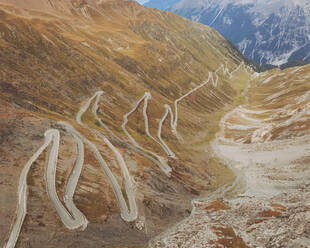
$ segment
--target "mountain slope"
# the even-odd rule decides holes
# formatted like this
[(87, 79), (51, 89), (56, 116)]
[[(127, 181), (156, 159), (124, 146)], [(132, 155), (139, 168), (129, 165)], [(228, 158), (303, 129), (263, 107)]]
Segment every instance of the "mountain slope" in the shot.
[(149, 247), (164, 248), (173, 247), (176, 243), (182, 248), (211, 247), (284, 247), (292, 248), (309, 246), (310, 210), (309, 164), (310, 122), (310, 90), (309, 85), (310, 65), (282, 70), (275, 69), (261, 74), (253, 74), (247, 89), (244, 93), (245, 97), (243, 104), (229, 112), (221, 119), (220, 124), (221, 128), (212, 144), (215, 154), (224, 160), (230, 166), (236, 176), (232, 184), (224, 185), (216, 191), (208, 193), (205, 198), (193, 201), (195, 207), (190, 216), (184, 220), (152, 240)]
[(309, 54), (310, 44), (309, 36), (310, 32), (309, 26), (310, 18), (310, 6), (308, 1), (294, 1), (290, 0), (282, 1), (267, 1), (263, 0), (255, 1), (236, 1), (228, 0), (219, 2), (206, 0), (193, 2), (188, 0), (181, 0), (183, 1), (174, 2), (167, 6), (164, 2), (154, 1), (147, 2), (145, 6), (154, 6), (153, 2), (161, 9), (170, 10), (191, 19), (210, 26), (218, 30), (221, 34), (234, 43), (245, 56), (253, 60), (259, 64), (267, 64), (280, 65), (288, 62), (299, 61), (310, 62)]
[[(212, 156), (209, 143), (216, 133), (220, 117), (237, 102), (241, 102), (240, 93), (245, 86), (251, 72), (242, 55), (224, 38), (211, 28), (189, 21), (174, 14), (147, 9), (132, 1), (26, 1), (5, 2), (0, 4), (0, 64), (1, 68), (0, 91), (0, 124), (1, 181), (0, 238), (2, 247), (9, 240), (17, 240), (16, 247), (87, 247), (143, 247), (149, 239), (189, 214), (191, 207), (190, 200), (206, 191), (216, 188), (233, 180), (233, 175), (227, 167)], [(169, 155), (169, 148), (176, 156)]]

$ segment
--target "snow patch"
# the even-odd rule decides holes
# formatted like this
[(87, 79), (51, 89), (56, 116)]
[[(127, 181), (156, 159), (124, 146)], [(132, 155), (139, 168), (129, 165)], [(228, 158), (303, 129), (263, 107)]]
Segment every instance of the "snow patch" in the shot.
[(223, 18), (223, 23), (227, 25), (231, 25), (232, 23), (232, 19), (226, 16)]
[(251, 41), (247, 39), (243, 39), (242, 41), (237, 44), (239, 45), (237, 45), (239, 50), (244, 54), (246, 50), (248, 45), (251, 44)]

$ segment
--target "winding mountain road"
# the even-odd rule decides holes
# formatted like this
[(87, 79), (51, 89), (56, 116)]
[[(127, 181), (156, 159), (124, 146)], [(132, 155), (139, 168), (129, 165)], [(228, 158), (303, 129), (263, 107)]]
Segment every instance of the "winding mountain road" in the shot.
[[(152, 140), (158, 144), (159, 144), (169, 157), (171, 157), (175, 158), (175, 154), (170, 150), (166, 143), (162, 140), (161, 135), (159, 138), (160, 142), (151, 135), (149, 129), (148, 118), (147, 114), (148, 100), (151, 99), (151, 94), (149, 93), (148, 92), (144, 100), (143, 114), (145, 123), (145, 129), (146, 133)], [(160, 125), (160, 129), (161, 131), (161, 127)]]
[[(84, 215), (76, 208), (72, 200), (79, 175), (83, 162), (83, 154), (78, 157), (74, 170), (77, 170), (76, 175), (70, 177), (69, 182), (72, 182), (66, 188), (67, 199), (65, 200), (66, 206), (70, 212), (63, 206), (57, 195), (55, 182), (58, 153), (60, 135), (58, 130), (54, 129), (50, 129), (45, 132), (45, 142), (31, 158), (26, 164), (20, 175), (18, 193), (18, 203), (16, 219), (11, 231), (10, 236), (5, 248), (14, 248), (18, 239), (23, 222), (27, 212), (27, 196), (28, 192), (27, 179), (29, 171), (32, 165), (38, 158), (43, 151), (48, 147), (51, 142), (53, 143), (49, 156), (48, 166), (46, 172), (47, 190), (50, 198), (57, 212), (65, 226), (70, 229), (75, 229), (81, 227), (86, 228), (88, 222)], [(81, 152), (81, 145), (78, 140), (79, 152)]]
[(168, 175), (170, 174), (172, 170), (168, 164), (167, 163), (166, 159), (149, 150), (148, 150), (140, 145), (136, 141), (130, 134), (127, 130), (126, 127), (127, 122), (128, 124), (128, 118), (131, 114), (135, 112), (140, 104), (144, 99), (149, 97), (149, 93), (147, 91), (142, 98), (139, 99), (131, 110), (123, 116), (123, 121), (122, 128), (124, 132), (127, 136), (133, 145), (137, 148), (147, 153), (156, 158), (159, 162), (157, 164), (164, 173)]
[(213, 86), (216, 87), (217, 87), (219, 78), (217, 74), (220, 70), (222, 70), (224, 75), (228, 75), (230, 79), (232, 78), (234, 73), (235, 73), (243, 66), (245, 71), (248, 73), (248, 72), (244, 63), (245, 62), (241, 62), (231, 73), (228, 68), (228, 63), (229, 62), (225, 61), (225, 64), (221, 64), (221, 65), (214, 73), (216, 78), (215, 83), (213, 79)]
[[(159, 134), (158, 132), (158, 137), (161, 137), (160, 132), (161, 134), (161, 127), (163, 122), (164, 122), (168, 115), (167, 113), (169, 113), (171, 119), (170, 124), (172, 131), (177, 137), (179, 141), (183, 141), (182, 137), (177, 133), (178, 117), (178, 103), (188, 96), (206, 85), (207, 85), (211, 80), (214, 87), (217, 87), (218, 83), (219, 77), (217, 74), (222, 68), (222, 70), (224, 74), (228, 74), (231, 79), (233, 75), (233, 74), (239, 70), (244, 63), (243, 62), (239, 64), (237, 68), (232, 72), (229, 72), (227, 62), (225, 64), (221, 64), (217, 70), (213, 73), (209, 71), (208, 79), (201, 84), (192, 89), (188, 92), (180, 97), (174, 101), (174, 105), (175, 113), (174, 115), (173, 112), (170, 106), (166, 104), (165, 107), (166, 111), (160, 123)], [(214, 74), (216, 78), (216, 80), (214, 80), (214, 79)]]
[(216, 78), (215, 83), (213, 80), (214, 85), (213, 83), (213, 86), (216, 87), (218, 86), (218, 82), (219, 78), (217, 74), (219, 72), (223, 65), (221, 65), (214, 73), (214, 74)]
[(76, 206), (73, 201), (73, 197), (77, 186), (80, 175), (81, 175), (82, 169), (84, 162), (84, 144), (80, 138), (76, 135), (76, 134), (72, 133), (71, 134), (76, 141), (77, 143), (77, 147), (78, 151), (77, 153), (77, 157), (74, 168), (72, 170), (67, 183), (65, 187), (64, 197), (64, 201), (67, 208), (75, 220), (80, 220), (81, 225), (83, 230), (87, 227), (88, 222), (86, 218)]
[(165, 106), (166, 110), (167, 108), (169, 113), (170, 113), (171, 122), (171, 127), (172, 131), (177, 137), (180, 141), (183, 141), (182, 137), (177, 133), (178, 117), (178, 103), (185, 98), (191, 94), (198, 90), (204, 86), (211, 80), (212, 76), (212, 72), (209, 72), (209, 75), (207, 80), (201, 84), (194, 88), (174, 101), (174, 105), (175, 113), (174, 115), (173, 113), (170, 106), (166, 105)]
[(23, 222), (27, 212), (27, 196), (28, 192), (27, 179), (28, 173), (33, 163), (37, 160), (40, 155), (46, 148), (50, 143), (52, 140), (52, 136), (50, 132), (46, 132), (45, 135), (45, 139), (44, 143), (38, 150), (30, 159), (26, 164), (21, 173), (19, 181), (18, 194), (18, 202), (16, 219), (12, 229), (10, 235), (9, 239), (5, 246), (5, 248), (14, 248), (18, 239)]
[(243, 64), (244, 66), (244, 62), (241, 62), (237, 68), (230, 73), (230, 78), (232, 78), (232, 75), (238, 71), (242, 66)]
[(104, 92), (100, 91), (94, 94), (82, 107), (77, 116), (77, 122), (81, 125), (97, 135), (100, 139), (104, 141), (112, 151), (116, 157), (122, 171), (125, 182), (125, 188), (129, 204), (129, 209), (123, 194), (121, 188), (113, 174), (99, 152), (95, 145), (79, 133), (71, 126), (66, 125), (67, 129), (72, 131), (81, 137), (92, 149), (95, 155), (101, 166), (105, 172), (111, 184), (117, 199), (121, 213), (121, 217), (127, 222), (134, 221), (138, 216), (138, 211), (135, 199), (134, 190), (134, 185), (126, 164), (121, 154), (111, 142), (102, 133), (97, 130), (91, 128), (84, 124), (81, 119), (83, 115), (87, 110), (90, 106), (91, 102), (96, 98), (93, 109), (93, 113), (96, 113), (98, 108), (98, 104), (100, 97)]
[(57, 194), (56, 187), (56, 170), (58, 157), (60, 137), (59, 131), (54, 129), (55, 130), (48, 130), (47, 135), (52, 135), (52, 147), (49, 156), (46, 174), (47, 191), (52, 203), (56, 210), (64, 225), (69, 229), (75, 229), (81, 227), (84, 229), (87, 227), (88, 222), (85, 216), (77, 209), (72, 200), (75, 189), (80, 173), (73, 173), (77, 170), (81, 170), (82, 164), (83, 166), (83, 161), (81, 161), (81, 157), (79, 157), (77, 162), (70, 179), (69, 182), (70, 183), (66, 188), (67, 193), (69, 193), (68, 197), (68, 201), (64, 201), (69, 203), (69, 209), (71, 209), (71, 213), (64, 207)]
[[(60, 125), (64, 126), (67, 131), (70, 132), (74, 133), (80, 138), (90, 147), (99, 163), (102, 168), (106, 174), (110, 182), (116, 197), (118, 201), (121, 213), (121, 217), (126, 221), (133, 221), (135, 216), (135, 214), (131, 214), (130, 212), (137, 212), (134, 206), (133, 207), (130, 211), (128, 210), (126, 202), (122, 194), (122, 191), (116, 179), (103, 158), (100, 153), (96, 146), (85, 137), (73, 127), (69, 124), (66, 122), (59, 122)], [(132, 197), (128, 194), (128, 198)], [(127, 192), (127, 186), (126, 188), (126, 194)], [(126, 186), (128, 185), (126, 182)]]
[[(127, 144), (112, 132), (102, 121), (97, 114), (99, 100), (104, 91), (97, 91), (81, 108), (76, 117), (77, 123), (91, 131), (103, 141), (111, 149), (119, 164), (125, 181), (125, 188), (128, 200), (129, 207), (128, 207), (120, 186), (96, 146), (69, 124), (65, 122), (59, 122), (73, 137), (77, 144), (77, 158), (66, 185), (64, 195), (64, 206), (58, 196), (56, 188), (56, 170), (58, 157), (60, 138), (60, 134), (58, 130), (52, 129), (45, 131), (45, 142), (30, 159), (26, 164), (20, 175), (18, 190), (18, 202), (16, 218), (11, 231), (8, 241), (4, 248), (14, 248), (18, 239), (27, 211), (27, 196), (28, 192), (27, 179), (28, 173), (32, 165), (38, 158), (43, 151), (52, 143), (52, 145), (49, 155), (46, 173), (47, 192), (51, 201), (63, 223), (68, 229), (85, 228), (87, 227), (88, 222), (85, 216), (76, 206), (73, 201), (74, 192), (75, 192), (82, 169), (84, 161), (84, 142), (90, 147), (108, 178), (111, 184), (118, 202), (122, 219), (129, 222), (137, 219), (138, 213), (134, 192), (134, 184), (124, 159), (118, 149), (110, 142), (108, 138), (99, 131), (89, 127), (82, 122), (82, 116), (89, 108), (93, 100), (96, 99), (92, 109), (93, 114), (102, 127), (106, 130), (118, 141), (154, 162), (165, 174), (169, 175), (172, 170), (167, 164), (167, 160), (151, 151), (144, 148), (130, 135), (126, 128), (128, 121), (128, 117), (137, 110), (138, 106), (144, 101), (143, 113), (146, 133), (151, 139), (161, 146), (168, 156), (175, 158), (175, 155), (164, 141), (161, 135), (163, 123), (170, 113), (170, 125), (173, 133), (182, 141), (182, 137), (177, 133), (178, 115), (178, 103), (188, 96), (201, 88), (207, 84), (212, 80), (215, 87), (217, 86), (219, 78), (217, 74), (221, 68), (231, 79), (233, 74), (239, 70), (243, 64), (246, 71), (245, 63), (241, 63), (235, 70), (230, 73), (226, 64), (222, 64), (214, 73), (216, 79), (214, 82), (214, 77), (212, 72), (210, 72), (207, 80), (180, 97), (174, 101), (175, 114), (170, 106), (165, 104), (165, 113), (159, 123), (157, 135), (158, 140), (153, 137), (149, 130), (149, 123), (147, 113), (148, 101), (151, 97), (151, 93), (147, 92), (139, 99), (131, 110), (123, 116), (122, 129), (130, 141), (134, 145)], [(232, 189), (233, 185), (228, 185), (211, 195), (216, 197)], [(241, 180), (237, 177), (236, 183)]]
[(123, 119), (122, 128), (124, 132), (127, 136), (132, 144), (137, 147), (141, 148), (140, 146), (136, 141), (130, 134), (127, 130), (126, 127), (127, 122), (128, 124), (128, 117), (137, 110), (138, 107), (141, 103), (148, 95), (148, 93), (145, 93), (136, 103), (132, 109), (127, 113), (123, 116)]
[(98, 122), (114, 139), (125, 147), (130, 149), (135, 152), (136, 152), (142, 156), (150, 160), (159, 167), (161, 167), (162, 166), (160, 161), (157, 160), (144, 151), (132, 145), (127, 143), (124, 141), (113, 132), (108, 126), (104, 124), (100, 118), (98, 117), (97, 113), (99, 100), (103, 92), (99, 93), (101, 94), (97, 94), (97, 97), (92, 109), (92, 111), (95, 117)]
[[(165, 111), (164, 115), (160, 121), (159, 124), (158, 129), (157, 136), (160, 141), (165, 148), (165, 149), (167, 152), (168, 156), (173, 157), (171, 158), (176, 158), (176, 155), (171, 151), (169, 147), (162, 138), (161, 134), (162, 132), (162, 126), (167, 117), (168, 117), (170, 111), (172, 114), (172, 111), (169, 105), (165, 104), (164, 107), (165, 107)], [(171, 120), (172, 122), (172, 119)]]

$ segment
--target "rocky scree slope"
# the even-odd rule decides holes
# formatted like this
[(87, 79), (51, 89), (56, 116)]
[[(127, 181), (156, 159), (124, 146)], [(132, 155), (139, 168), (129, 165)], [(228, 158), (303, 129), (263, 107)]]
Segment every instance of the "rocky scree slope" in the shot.
[(309, 86), (308, 82), (309, 78), (309, 66), (297, 67), (284, 70), (275, 69), (265, 73), (261, 73), (259, 77), (253, 79), (247, 90), (247, 103), (232, 112), (226, 120), (226, 132), (230, 136), (224, 137), (239, 143), (261, 143), (276, 140), (280, 140), (305, 136), (309, 135), (309, 109), (310, 105)]
[[(52, 144), (55, 148), (59, 130), (59, 149), (50, 150), (49, 145), (32, 164), (26, 179), (28, 187), (27, 210), (15, 247), (48, 247), (86, 247), (143, 247), (149, 239), (173, 223), (188, 215), (191, 209), (190, 200), (205, 191), (213, 189), (233, 179), (229, 169), (210, 155), (208, 143), (217, 131), (218, 122), (224, 110), (233, 104), (237, 96), (245, 85), (251, 70), (246, 66), (242, 55), (218, 33), (210, 28), (190, 21), (173, 14), (145, 8), (134, 2), (128, 1), (0, 1), (0, 133), (1, 183), (0, 234), (1, 246), (5, 246), (15, 219), (18, 202), (18, 181), (25, 164), (43, 144), (45, 131), (53, 129), (54, 140)], [(84, 161), (73, 199), (74, 203), (89, 222), (85, 230), (68, 231), (61, 221), (46, 191), (47, 184), (45, 174), (47, 164), (53, 154), (59, 154), (56, 163), (55, 185), (60, 205), (68, 200), (65, 195), (67, 183), (82, 148), (76, 137), (78, 132), (84, 145)], [(134, 196), (139, 215), (133, 221), (127, 222), (122, 219), (115, 192), (94, 150), (95, 145), (122, 190), (126, 201), (127, 184), (119, 153), (126, 163), (133, 183)], [(175, 113), (174, 102), (186, 94), (188, 95), (178, 103), (178, 138), (169, 125)], [(169, 157), (161, 146), (149, 136), (156, 137), (161, 122), (161, 137), (176, 157)], [(144, 150), (135, 148), (123, 127), (125, 114), (129, 113), (125, 129)], [(158, 157), (162, 157), (171, 170), (167, 176), (158, 165)], [(162, 123), (166, 110), (169, 105), (171, 110)], [(147, 96), (147, 100), (139, 102), (142, 96)], [(73, 132), (68, 125), (72, 126), (77, 132)], [(159, 156), (154, 157), (148, 150)]]
[(230, 166), (236, 176), (232, 184), (224, 185), (217, 190), (209, 193), (202, 199), (193, 201), (194, 209), (189, 217), (155, 238), (149, 243), (149, 247), (160, 248), (177, 246), (182, 248), (211, 247), (285, 247), (292, 248), (309, 246), (310, 210), (309, 198), (310, 194), (309, 181), (310, 150), (309, 145), (310, 141), (309, 130), (310, 116), (309, 79), (310, 65), (283, 70), (274, 70), (259, 74), (253, 74), (248, 87), (244, 93), (245, 97), (243, 104), (229, 112), (221, 119), (220, 124), (221, 128), (212, 144), (215, 154), (221, 158)]

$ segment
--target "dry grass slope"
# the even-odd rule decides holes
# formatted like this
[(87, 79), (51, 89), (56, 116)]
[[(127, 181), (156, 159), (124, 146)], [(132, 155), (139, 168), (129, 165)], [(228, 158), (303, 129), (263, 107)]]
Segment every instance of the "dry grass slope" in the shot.
[[(10, 224), (14, 220), (17, 197), (17, 183), (20, 172), (27, 160), (42, 143), (44, 131), (52, 127), (61, 129), (62, 142), (57, 171), (58, 195), (63, 195), (64, 185), (73, 166), (74, 141), (56, 122), (60, 120), (69, 122), (97, 146), (121, 185), (124, 187), (121, 171), (107, 146), (88, 131), (76, 124), (75, 117), (81, 106), (96, 91), (103, 90), (98, 113), (103, 122), (118, 136), (127, 143), (127, 138), (121, 128), (123, 116), (147, 90), (152, 94), (148, 110), (150, 132), (156, 137), (158, 124), (164, 113), (164, 103), (173, 106), (174, 101), (207, 79), (210, 71), (214, 71), (226, 62), (231, 72), (243, 61), (243, 57), (218, 33), (205, 26), (191, 22), (174, 14), (147, 9), (133, 1), (113, 1), (28, 1), (27, 6), (21, 1), (0, 3), (0, 133), (1, 181), (0, 185), (2, 206), (0, 210), (0, 238), (2, 246), (9, 234)], [(170, 178), (166, 177), (154, 163), (120, 143), (99, 126), (89, 110), (83, 117), (84, 123), (105, 133), (124, 156), (136, 186), (136, 197), (139, 210), (139, 223), (144, 222), (144, 228), (140, 231), (136, 229), (136, 223), (126, 223), (121, 220), (113, 190), (90, 149), (86, 145), (84, 166), (74, 199), (77, 206), (91, 222), (84, 232), (66, 232), (54, 210), (46, 211), (42, 220), (42, 209), (52, 208), (45, 198), (44, 172), (46, 164), (43, 159), (38, 160), (28, 179), (31, 188), (29, 198), (34, 204), (29, 205), (29, 214), (23, 227), (18, 246), (45, 247), (74, 247), (121, 247), (125, 246), (136, 247), (145, 246), (147, 240), (188, 214), (191, 208), (190, 199), (232, 180), (233, 176), (227, 167), (211, 155), (208, 144), (218, 130), (218, 122), (225, 112), (242, 101), (240, 94), (250, 76), (241, 68), (232, 78), (219, 72), (219, 85), (215, 87), (209, 84), (180, 102), (178, 130), (184, 139), (184, 143), (180, 143), (171, 132), (169, 118), (164, 122), (162, 137), (176, 154), (178, 159), (169, 158), (168, 162), (173, 171)], [(161, 155), (165, 155), (159, 146), (145, 135), (141, 105), (129, 119), (128, 129), (138, 142)], [(116, 239), (118, 232), (124, 234)]]

